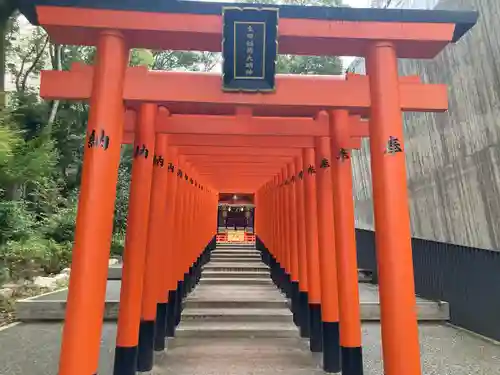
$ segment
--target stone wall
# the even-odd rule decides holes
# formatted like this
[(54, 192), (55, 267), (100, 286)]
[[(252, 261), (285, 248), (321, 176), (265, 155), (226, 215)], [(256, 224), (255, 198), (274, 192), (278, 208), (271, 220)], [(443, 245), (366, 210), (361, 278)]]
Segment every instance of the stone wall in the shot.
[[(479, 23), (457, 45), (451, 45), (432, 61), (400, 60), (400, 73), (404, 75), (418, 74), (424, 82), (449, 84), (449, 112), (444, 114), (425, 114), (411, 113), (405, 114), (405, 141), (412, 230), (414, 237), (469, 246), (496, 250), (500, 249), (500, 44), (498, 37), (500, 33), (500, 0), (441, 0), (435, 9), (450, 9), (477, 10), (481, 13)], [(373, 230), (373, 209), (368, 141), (365, 139), (362, 150), (354, 152), (353, 159), (356, 218), (356, 227)], [(353, 70), (364, 73), (364, 62), (358, 61)], [(395, 207), (406, 202), (394, 202)]]

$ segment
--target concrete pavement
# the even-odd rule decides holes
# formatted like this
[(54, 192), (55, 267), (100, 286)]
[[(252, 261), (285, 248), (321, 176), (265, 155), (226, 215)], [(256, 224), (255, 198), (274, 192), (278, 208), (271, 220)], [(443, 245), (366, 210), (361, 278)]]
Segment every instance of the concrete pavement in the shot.
[[(307, 342), (293, 338), (281, 339), (220, 339), (176, 338), (170, 342), (167, 352), (158, 356), (153, 375), (273, 375), (282, 373), (289, 375), (309, 375), (324, 374), (320, 369), (321, 358), (309, 352)], [(500, 345), (496, 345), (463, 331), (444, 325), (422, 324), (420, 328), (423, 375), (500, 375)], [(60, 348), (61, 323), (23, 323), (0, 332), (0, 375), (56, 375)], [(380, 325), (376, 323), (364, 323), (363, 328), (363, 346), (365, 375), (383, 375), (380, 342)], [(111, 375), (116, 328), (115, 323), (105, 323), (103, 327), (99, 375)]]
[[(181, 323), (177, 330), (177, 336), (169, 341), (167, 350), (156, 355), (154, 369), (147, 375), (273, 375), (282, 373), (288, 375), (308, 375), (325, 374), (321, 369), (321, 355), (310, 353), (306, 340), (299, 338), (297, 328), (293, 325), (286, 300), (271, 283), (263, 283), (260, 278), (239, 279), (247, 280), (246, 284), (232, 284), (232, 277), (220, 278), (217, 284), (206, 283), (203, 279), (186, 300)], [(500, 346), (446, 325), (429, 323), (420, 325), (423, 375), (500, 375)], [(56, 375), (62, 324), (57, 323), (22, 323), (0, 332), (0, 375)], [(383, 375), (380, 325), (377, 321), (362, 324), (365, 375)], [(103, 324), (99, 375), (111, 375), (115, 344), (116, 324), (111, 322)], [(360, 284), (362, 302), (378, 306), (378, 291), (375, 285)], [(108, 285), (107, 298), (118, 302), (120, 281), (109, 281)], [(66, 291), (39, 297), (39, 301), (61, 299), (60, 303), (64, 304)], [(419, 307), (437, 303), (418, 299)]]

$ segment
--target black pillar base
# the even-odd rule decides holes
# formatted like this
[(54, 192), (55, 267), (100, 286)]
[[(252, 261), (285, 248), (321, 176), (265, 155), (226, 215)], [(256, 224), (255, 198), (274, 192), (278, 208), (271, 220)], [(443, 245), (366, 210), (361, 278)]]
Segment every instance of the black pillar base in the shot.
[(298, 309), (300, 310), (299, 314), (300, 320), (299, 325), (300, 323), (300, 334), (302, 338), (310, 338), (310, 317), (308, 299), (308, 293), (303, 291), (299, 291), (299, 296)]
[(209, 262), (211, 257), (211, 250), (210, 246), (207, 246), (205, 249), (203, 256), (202, 265), (203, 265)]
[(360, 347), (341, 347), (341, 351), (342, 373), (344, 375), (363, 375), (363, 371), (362, 348)]
[(175, 312), (176, 302), (177, 296), (176, 298), (177, 291), (175, 290), (170, 290), (169, 293), (169, 302), (167, 311), (166, 326), (166, 336), (169, 337), (173, 337), (175, 336), (175, 332), (176, 324), (175, 326), (176, 317)]
[(270, 257), (270, 265), (269, 263), (271, 274), (271, 278), (273, 282), (278, 288), (280, 287), (279, 282), (279, 269), (278, 264), (274, 258), (272, 257)]
[(194, 286), (195, 288), (198, 284), (201, 278), (201, 271), (202, 267), (205, 263), (204, 258), (207, 253), (206, 252), (206, 248), (205, 250), (202, 254), (198, 259), (195, 264), (194, 279)]
[(279, 263), (277, 263), (279, 268), (278, 273), (278, 285), (280, 289), (283, 294), (287, 295), (286, 275), (285, 270)]
[(265, 248), (265, 247), (259, 239), (257, 239), (257, 245), (256, 243), (257, 250), (259, 250), (261, 254), (261, 258), (262, 262), (269, 266), (271, 266), (271, 256), (267, 248)]
[(299, 286), (297, 281), (292, 281), (290, 287), (291, 285), (291, 309), (293, 316), (293, 321), (296, 326), (300, 326), (300, 319), (299, 298)]
[(284, 292), (287, 297), (287, 298), (291, 299), (292, 297), (291, 277), (291, 276), (292, 275), (288, 274), (283, 268), (284, 278)]
[(136, 375), (136, 369), (138, 350), (138, 346), (128, 347), (123, 347), (117, 346), (115, 349), (114, 366), (113, 375)]
[(339, 326), (339, 322), (322, 322), (323, 346), (323, 368), (325, 372), (330, 373), (341, 373), (341, 354), (340, 345)]
[(190, 293), (195, 287), (197, 282), (197, 278), (198, 260), (196, 260), (193, 264), (191, 269), (190, 272)]
[(184, 281), (178, 281), (178, 286), (176, 295), (176, 299), (175, 320), (175, 326), (179, 325), (183, 308), (182, 307), (184, 285)]
[(153, 366), (153, 361), (154, 353), (153, 349), (154, 345), (155, 321), (141, 321), (139, 331), (139, 340), (137, 362), (137, 371), (144, 372), (150, 371)]
[(189, 292), (189, 290), (190, 282), (189, 284), (190, 279), (189, 270), (188, 273), (184, 273), (183, 284), (183, 291), (182, 295), (184, 299), (185, 298)]
[(154, 344), (154, 351), (163, 351), (165, 348), (165, 341), (167, 320), (167, 315), (168, 303), (157, 303), (157, 309), (155, 325)]
[(310, 348), (311, 352), (322, 352), (322, 345), (323, 341), (322, 336), (322, 332), (321, 309), (321, 304), (309, 304), (310, 322)]
[(214, 250), (216, 247), (217, 243), (216, 239), (216, 235), (214, 235), (209, 245), (210, 250)]
[(191, 265), (188, 270), (184, 275), (185, 288), (184, 293), (184, 297), (185, 297), (191, 292), (192, 288), (192, 268), (193, 266)]

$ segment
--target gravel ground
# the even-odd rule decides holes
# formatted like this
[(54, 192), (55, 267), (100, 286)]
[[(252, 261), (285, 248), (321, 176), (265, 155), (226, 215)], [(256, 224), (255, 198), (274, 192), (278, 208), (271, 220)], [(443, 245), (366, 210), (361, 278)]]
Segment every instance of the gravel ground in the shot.
[[(296, 339), (205, 339), (177, 338), (170, 342), (168, 352), (157, 355), (155, 367), (151, 375), (271, 375), (282, 373), (289, 375), (314, 375), (323, 373), (320, 369), (321, 357), (310, 353), (305, 341)], [(420, 325), (423, 375), (500, 375), (500, 346), (449, 326), (448, 325)], [(50, 324), (35, 324), (20, 324), (0, 331), (0, 375), (53, 375), (57, 373), (57, 367), (62, 325), (58, 323)], [(383, 375), (380, 342), (380, 325), (377, 323), (363, 324), (365, 375)], [(102, 329), (100, 375), (111, 375), (115, 335), (116, 335), (115, 323), (105, 323)]]

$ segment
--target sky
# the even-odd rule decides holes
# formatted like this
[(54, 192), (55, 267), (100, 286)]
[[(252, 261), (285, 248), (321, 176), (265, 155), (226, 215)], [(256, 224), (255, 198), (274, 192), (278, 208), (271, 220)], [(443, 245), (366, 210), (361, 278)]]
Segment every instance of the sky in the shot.
[(370, 0), (344, 0), (343, 2), (352, 7), (369, 7)]
[[(343, 0), (343, 3), (352, 7), (369, 7), (370, 1), (371, 0)], [(208, 1), (229, 1), (227, 0), (205, 0)]]

